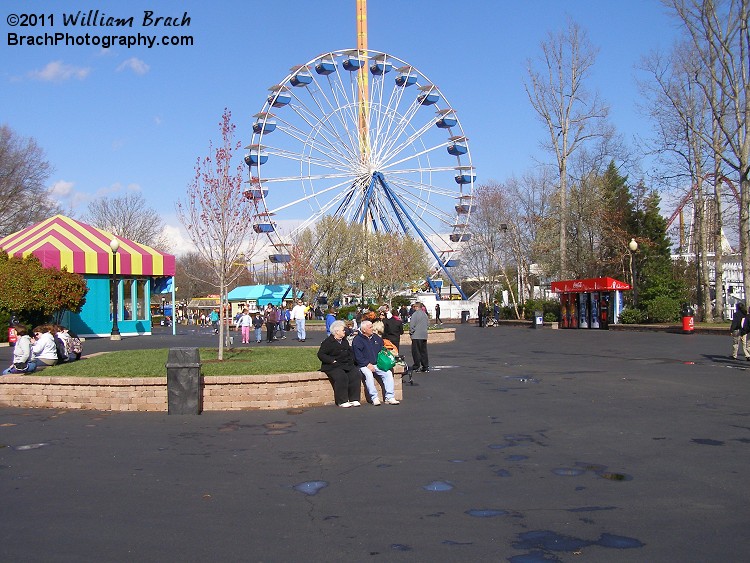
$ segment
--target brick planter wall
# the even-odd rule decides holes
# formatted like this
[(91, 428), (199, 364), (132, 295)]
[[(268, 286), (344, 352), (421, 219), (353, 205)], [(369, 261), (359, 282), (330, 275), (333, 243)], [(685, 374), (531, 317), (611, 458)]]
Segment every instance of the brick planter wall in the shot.
[[(167, 412), (167, 377), (131, 378), (102, 378), (56, 377), (36, 375), (9, 375), (0, 377), (0, 406), (35, 408), (86, 409), (108, 411), (144, 411)], [(215, 411), (257, 409), (282, 409), (330, 405), (334, 404), (332, 387), (327, 377), (321, 371), (291, 374), (228, 376), (213, 376), (203, 377), (203, 411)], [(400, 401), (403, 397), (401, 379), (397, 374), (395, 378), (395, 395)], [(361, 402), (365, 401), (363, 388)]]

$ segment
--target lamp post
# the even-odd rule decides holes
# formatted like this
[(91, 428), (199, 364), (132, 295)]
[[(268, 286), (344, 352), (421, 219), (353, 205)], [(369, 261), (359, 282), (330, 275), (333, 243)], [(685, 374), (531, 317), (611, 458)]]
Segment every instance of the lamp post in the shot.
[(361, 301), (363, 307), (364, 305), (365, 300), (364, 293), (364, 284), (365, 278), (364, 274), (360, 274), (361, 290)]
[(119, 241), (114, 238), (110, 242), (110, 247), (112, 251), (112, 289), (113, 293), (112, 298), (113, 302), (112, 321), (113, 321), (110, 338), (112, 340), (120, 340), (121, 337), (117, 321), (118, 312), (117, 261), (117, 252), (119, 248)]
[(628, 243), (628, 247), (630, 251), (630, 269), (631, 281), (633, 288), (633, 303), (634, 307), (638, 305), (638, 300), (637, 285), (635, 276), (636, 272), (636, 265), (634, 265), (633, 254), (637, 251), (638, 247), (637, 241), (633, 238), (630, 239), (632, 240)]

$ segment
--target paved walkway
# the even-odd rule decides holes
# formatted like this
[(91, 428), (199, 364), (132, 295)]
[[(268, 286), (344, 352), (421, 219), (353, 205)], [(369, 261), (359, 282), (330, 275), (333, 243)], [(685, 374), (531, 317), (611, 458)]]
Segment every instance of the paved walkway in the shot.
[[(457, 325), (456, 342), (429, 348), (434, 371), (416, 375), (418, 386), (406, 387), (403, 405), (344, 409), (328, 407), (299, 411), (205, 413), (199, 416), (0, 409), (0, 490), (3, 517), (0, 529), (0, 560), (7, 561), (513, 561), (745, 561), (749, 552), (750, 490), (745, 477), (750, 459), (750, 362), (727, 360), (732, 340), (727, 336), (591, 331), (556, 331)], [(87, 350), (147, 344), (143, 339), (87, 341)], [(204, 337), (184, 335), (176, 339), (183, 346)]]

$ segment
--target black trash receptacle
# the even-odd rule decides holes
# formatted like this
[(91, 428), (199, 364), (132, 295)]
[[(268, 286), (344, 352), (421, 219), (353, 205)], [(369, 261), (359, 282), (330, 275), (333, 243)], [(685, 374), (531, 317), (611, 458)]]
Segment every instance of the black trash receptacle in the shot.
[(470, 312), (462, 309), (461, 314), (461, 322), (462, 324), (467, 323), (469, 322), (470, 314)]
[(543, 315), (542, 311), (535, 311), (534, 313), (533, 326), (535, 329), (544, 327), (543, 326)]
[(202, 407), (202, 393), (200, 371), (201, 366), (198, 348), (170, 348), (168, 354), (168, 359), (166, 364), (167, 372), (168, 414), (200, 414)]

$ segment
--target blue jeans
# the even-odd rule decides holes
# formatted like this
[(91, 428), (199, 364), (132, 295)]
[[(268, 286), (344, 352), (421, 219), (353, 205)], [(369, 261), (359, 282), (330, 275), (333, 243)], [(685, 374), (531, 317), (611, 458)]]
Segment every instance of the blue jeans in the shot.
[(255, 331), (255, 338), (256, 342), (260, 342), (262, 339), (262, 327), (258, 327), (254, 329)]
[[(376, 365), (374, 373), (381, 379), (385, 391), (384, 395), (384, 399), (387, 400), (394, 397), (394, 379), (391, 371), (386, 371), (380, 370)], [(359, 369), (362, 373), (367, 395), (372, 400), (377, 399), (379, 395), (377, 387), (374, 380), (374, 376), (367, 366), (359, 367)]]
[(3, 375), (15, 374), (30, 373), (34, 372), (37, 366), (36, 362), (32, 361), (28, 361), (26, 370), (20, 371), (15, 369), (14, 366), (11, 366), (2, 372)]
[(305, 340), (306, 338), (305, 323), (305, 319), (300, 319), (302, 320), (295, 320), (297, 335), (298, 340)]

